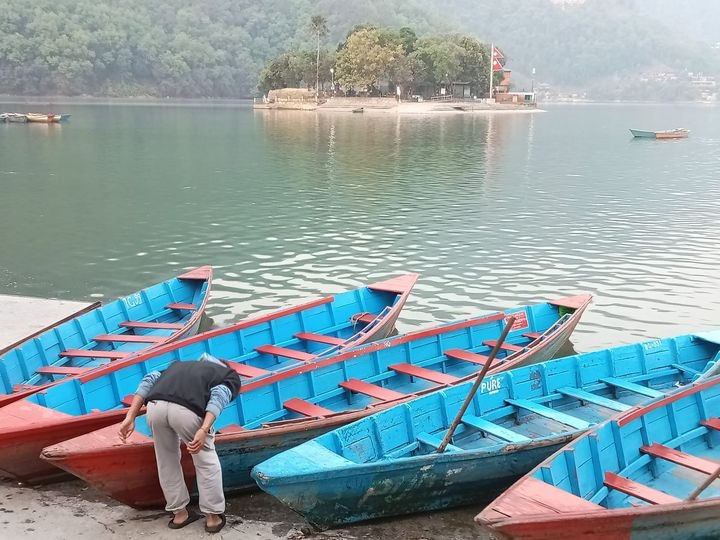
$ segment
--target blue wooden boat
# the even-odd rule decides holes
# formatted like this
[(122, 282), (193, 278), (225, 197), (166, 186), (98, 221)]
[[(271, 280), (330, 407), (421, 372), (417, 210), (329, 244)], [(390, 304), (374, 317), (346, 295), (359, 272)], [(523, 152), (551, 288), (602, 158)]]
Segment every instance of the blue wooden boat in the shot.
[(196, 333), (209, 295), (212, 277), (212, 266), (203, 266), (87, 312), (49, 328), (41, 334), (31, 336), (0, 355), (0, 406), (24, 398), (61, 380), (88, 372), (93, 368), (110, 363), (117, 364), (132, 354)]
[(678, 128), (671, 130), (657, 131), (653, 131), (634, 129), (631, 128), (630, 131), (635, 138), (665, 139), (687, 138), (689, 135), (689, 130), (682, 128)]
[(539, 465), (481, 512), (474, 520), (497, 539), (547, 540), (553, 538), (613, 539), (622, 540), (720, 539), (720, 485), (715, 481), (720, 473), (720, 377), (699, 383), (643, 407), (639, 407), (598, 427), (562, 449)]
[[(486, 355), (504, 329), (506, 316), (515, 315), (516, 319), (495, 369), (499, 371), (552, 357), (568, 338), (590, 301), (590, 295), (580, 295), (455, 322), (391, 338), (279, 373), (262, 375), (243, 384), (238, 398), (225, 409), (214, 424), (218, 431), (215, 442), (222, 466), (224, 485), (228, 493), (257, 488), (250, 474), (252, 467), (270, 457), (336, 427), (438, 388), (459, 384), (473, 377), (487, 359)], [(117, 424), (44, 449), (42, 458), (74, 474), (108, 495), (135, 507), (161, 506), (163, 499), (158, 483), (151, 434), (143, 418), (138, 418), (134, 434), (123, 444), (117, 437)], [(53, 388), (56, 395), (45, 394), (46, 404), (59, 407), (65, 414), (80, 415), (78, 396), (92, 397), (94, 388), (110, 385), (106, 376), (81, 382), (78, 387)], [(122, 392), (132, 392), (147, 369), (164, 369), (172, 359), (197, 357), (173, 352), (165, 354), (145, 357), (143, 362), (115, 374)], [(185, 479), (192, 490), (194, 469), (188, 455), (184, 455)], [(115, 410), (108, 412), (120, 421), (125, 413), (113, 404)], [(223, 350), (213, 347), (209, 352), (219, 355)], [(39, 401), (31, 409), (38, 415)], [(85, 407), (97, 407), (94, 401)]]
[(256, 466), (252, 473), (259, 486), (304, 516), (312, 525), (322, 528), (374, 518), (453, 507), (488, 500), (547, 456), (595, 424), (683, 384), (720, 357), (720, 332), (652, 341), (567, 357), (516, 369), (485, 378), (444, 454), (436, 451), (471, 387), (472, 382), (439, 391), (368, 417), (289, 450)]
[[(155, 348), (148, 352), (124, 359), (122, 364), (111, 363), (88, 372), (74, 372), (75, 380), (63, 381), (30, 396), (0, 408), (0, 468), (8, 474), (29, 482), (51, 481), (61, 474), (60, 470), (38, 458), (43, 447), (116, 422), (124, 415), (125, 396), (134, 392), (141, 378), (148, 370), (167, 366), (171, 361), (195, 359), (206, 353), (226, 358), (240, 375), (246, 379), (264, 376), (294, 368), (301, 370), (318, 359), (390, 334), (417, 278), (417, 274), (406, 274), (359, 289), (316, 300), (243, 321), (229, 327), (204, 333), (169, 346)], [(72, 358), (123, 355), (127, 353), (75, 349), (64, 353)], [(112, 319), (116, 325), (128, 318), (123, 311)], [(174, 305), (175, 309), (187, 309), (190, 305)], [(96, 335), (87, 330), (84, 335)]]

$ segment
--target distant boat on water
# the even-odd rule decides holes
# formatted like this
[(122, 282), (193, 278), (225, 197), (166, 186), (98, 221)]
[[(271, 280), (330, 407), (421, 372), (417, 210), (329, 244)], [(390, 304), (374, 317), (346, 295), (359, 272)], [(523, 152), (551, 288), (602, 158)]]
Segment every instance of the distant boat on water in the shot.
[(29, 122), (36, 123), (58, 123), (67, 119), (71, 116), (68, 114), (57, 114), (35, 113), (0, 113), (0, 122), (21, 123), (25, 123)]
[(70, 115), (57, 114), (35, 113), (26, 113), (27, 120), (28, 122), (43, 123), (57, 123), (62, 120), (66, 120)]
[(658, 131), (653, 131), (633, 129), (631, 127), (630, 131), (635, 138), (667, 139), (686, 138), (689, 136), (690, 130), (683, 128), (677, 128), (672, 130)]
[(0, 113), (0, 122), (19, 123), (23, 123), (27, 122), (27, 116), (23, 114), (19, 113)]

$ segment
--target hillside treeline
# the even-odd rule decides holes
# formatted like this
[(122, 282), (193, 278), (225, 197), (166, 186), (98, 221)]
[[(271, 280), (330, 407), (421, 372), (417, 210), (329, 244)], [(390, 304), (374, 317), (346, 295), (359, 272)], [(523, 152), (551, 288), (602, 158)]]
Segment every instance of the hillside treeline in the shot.
[[(0, 94), (83, 94), (117, 96), (143, 95), (183, 97), (242, 97), (257, 94), (258, 75), (269, 60), (285, 52), (314, 51), (315, 40), (307, 25), (312, 14), (326, 17), (329, 31), (321, 46), (333, 52), (356, 25), (414, 29), (420, 39), (433, 35), (452, 33), (466, 34), (485, 42), (494, 41), (512, 58), (512, 68), (519, 77), (537, 67), (538, 79), (556, 85), (601, 86), (602, 81), (619, 76), (621, 82), (641, 70), (720, 71), (720, 52), (694, 40), (695, 36), (716, 36), (714, 26), (702, 27), (698, 21), (706, 10), (710, 21), (718, 9), (711, 6), (693, 12), (697, 17), (676, 17), (677, 25), (667, 23), (683, 8), (665, 0), (654, 19), (653, 0), (587, 0), (584, 4), (559, 5), (547, 0), (405, 0), (396, 3), (379, 0), (340, 2), (333, 0), (75, 0), (1, 0), (0, 5)], [(683, 31), (683, 21), (692, 21), (697, 34)]]

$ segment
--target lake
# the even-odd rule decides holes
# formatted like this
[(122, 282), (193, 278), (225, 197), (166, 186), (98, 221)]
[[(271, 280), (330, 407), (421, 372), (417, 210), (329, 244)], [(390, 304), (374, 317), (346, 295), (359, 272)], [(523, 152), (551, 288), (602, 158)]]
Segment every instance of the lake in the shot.
[[(584, 291), (596, 296), (575, 334), (572, 345), (579, 351), (703, 329), (718, 323), (720, 294), (720, 107), (700, 104), (666, 105), (597, 104), (549, 105), (537, 113), (460, 113), (415, 115), (253, 111), (250, 104), (106, 104), (26, 105), (3, 103), (0, 111), (35, 110), (73, 114), (69, 122), (59, 125), (0, 124), (0, 293), (83, 300), (112, 299), (202, 264), (213, 264), (216, 277), (207, 311), (217, 325), (324, 293), (334, 293), (401, 272), (416, 271), (422, 275), (399, 324), (401, 330)], [(672, 141), (632, 140), (629, 127), (644, 129), (690, 128), (690, 138)]]

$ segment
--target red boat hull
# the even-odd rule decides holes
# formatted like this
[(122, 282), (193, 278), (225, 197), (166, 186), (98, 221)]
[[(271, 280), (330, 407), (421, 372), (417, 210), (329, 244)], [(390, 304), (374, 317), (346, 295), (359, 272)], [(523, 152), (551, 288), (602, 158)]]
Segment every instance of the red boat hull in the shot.
[(39, 458), (41, 451), (45, 447), (121, 421), (126, 413), (121, 410), (95, 413), (81, 417), (75, 417), (25, 401), (19, 401), (3, 407), (3, 425), (0, 431), (0, 472), (31, 484), (57, 481), (67, 477), (66, 473)]
[(630, 508), (622, 510), (604, 511), (595, 515), (580, 512), (541, 518), (528, 516), (492, 524), (475, 518), (481, 528), (498, 540), (555, 540), (563, 538), (575, 540), (667, 540), (687, 538), (702, 539), (714, 539), (720, 537), (720, 500), (710, 499), (705, 501), (667, 505), (659, 507)]

